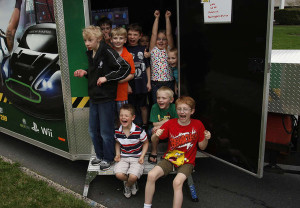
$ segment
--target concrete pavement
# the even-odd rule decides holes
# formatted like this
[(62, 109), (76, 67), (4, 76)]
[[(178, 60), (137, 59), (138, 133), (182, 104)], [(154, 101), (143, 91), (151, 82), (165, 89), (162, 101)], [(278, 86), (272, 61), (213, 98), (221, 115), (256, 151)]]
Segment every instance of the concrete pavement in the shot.
[[(196, 161), (195, 173), (193, 175), (200, 202), (196, 203), (191, 201), (187, 186), (184, 189), (184, 208), (240, 208), (298, 208), (300, 205), (300, 175), (294, 174), (278, 174), (265, 172), (262, 179), (256, 178), (213, 159), (209, 158), (201, 158)], [(82, 194), (88, 162), (89, 161), (71, 161), (4, 134), (0, 133), (0, 154), (14, 161), (21, 163), (21, 165), (30, 169), (78, 193)], [(125, 198), (122, 193), (122, 183), (113, 176), (97, 176), (92, 182), (89, 189), (89, 198), (99, 203), (111, 208), (126, 207), (139, 208), (143, 206), (144, 198), (144, 188), (146, 181), (145, 175), (139, 180), (140, 189), (139, 193), (129, 199)], [(172, 180), (175, 176), (171, 175), (165, 178), (160, 179), (157, 183), (153, 204), (154, 207), (171, 207), (173, 194), (172, 187)]]

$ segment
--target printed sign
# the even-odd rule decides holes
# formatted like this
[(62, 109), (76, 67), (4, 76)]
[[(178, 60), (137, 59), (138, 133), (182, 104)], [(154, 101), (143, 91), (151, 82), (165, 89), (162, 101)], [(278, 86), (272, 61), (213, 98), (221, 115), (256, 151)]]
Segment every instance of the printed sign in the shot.
[(204, 4), (204, 22), (207, 23), (231, 23), (232, 5), (232, 0), (211, 0), (208, 2), (203, 2)]

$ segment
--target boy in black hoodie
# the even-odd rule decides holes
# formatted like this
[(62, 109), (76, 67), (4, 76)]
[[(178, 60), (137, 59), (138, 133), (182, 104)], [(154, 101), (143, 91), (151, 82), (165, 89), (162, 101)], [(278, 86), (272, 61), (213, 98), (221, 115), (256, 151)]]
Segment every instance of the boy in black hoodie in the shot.
[(97, 157), (92, 162), (93, 165), (100, 165), (100, 170), (106, 170), (110, 168), (111, 164), (114, 160), (115, 153), (114, 126), (115, 101), (117, 90), (117, 85), (119, 80), (126, 78), (130, 71), (130, 66), (124, 59), (119, 56), (119, 54), (102, 40), (103, 36), (99, 27), (93, 26), (89, 26), (83, 30), (83, 39), (88, 50), (87, 53), (89, 64), (88, 70), (79, 69), (74, 72), (74, 77), (82, 77), (84, 76), (88, 78), (88, 94), (90, 98), (89, 129), (89, 133), (93, 142), (95, 152)]

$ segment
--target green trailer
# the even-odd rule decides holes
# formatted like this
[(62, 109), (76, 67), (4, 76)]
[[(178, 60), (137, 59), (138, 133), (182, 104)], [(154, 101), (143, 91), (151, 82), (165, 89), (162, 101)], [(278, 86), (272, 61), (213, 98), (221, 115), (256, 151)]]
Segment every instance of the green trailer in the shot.
[[(0, 131), (8, 134), (44, 149), (72, 160), (84, 160), (89, 159), (92, 152), (92, 144), (88, 134), (88, 112), (87, 81), (73, 78), (72, 73), (76, 68), (87, 68), (86, 49), (82, 40), (81, 29), (87, 25), (84, 10), (84, 1), (53, 1), (23, 0), (20, 8), (18, 28), (15, 38), (15, 44), (10, 54), (3, 53), (1, 68), (0, 109), (1, 114)], [(5, 30), (16, 9), (13, 1), (5, 1), (1, 7), (1, 29)], [(2, 38), (2, 45), (7, 42), (5, 34)], [(79, 11), (75, 16), (74, 11)]]

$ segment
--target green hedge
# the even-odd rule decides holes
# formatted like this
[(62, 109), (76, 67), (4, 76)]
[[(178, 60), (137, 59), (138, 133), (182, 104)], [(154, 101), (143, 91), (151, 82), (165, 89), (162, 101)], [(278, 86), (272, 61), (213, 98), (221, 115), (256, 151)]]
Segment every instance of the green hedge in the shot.
[(281, 9), (275, 10), (274, 15), (275, 22), (278, 24), (285, 25), (300, 25), (300, 8), (288, 8), (286, 9)]

